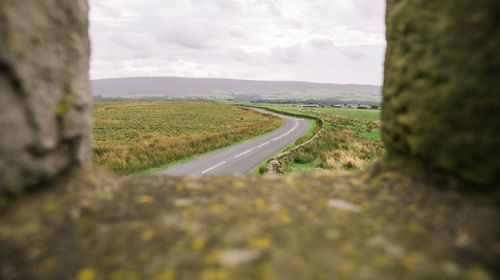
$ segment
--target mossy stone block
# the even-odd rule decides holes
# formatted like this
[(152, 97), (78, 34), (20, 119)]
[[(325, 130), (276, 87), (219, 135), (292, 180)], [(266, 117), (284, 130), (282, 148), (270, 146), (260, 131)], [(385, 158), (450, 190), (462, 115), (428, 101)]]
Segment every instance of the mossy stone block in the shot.
[(404, 158), (410, 166), (413, 161), (443, 173), (451, 175), (469, 184), (475, 185), (477, 189), (491, 189), (499, 186), (500, 158), (498, 154), (500, 147), (500, 94), (498, 89), (500, 73), (500, 2), (495, 0), (475, 1), (462, 0), (452, 1), (435, 1), (417, 0), (413, 1), (387, 0), (387, 35), (388, 45), (385, 64), (385, 77), (383, 93), (383, 139), (389, 154)]

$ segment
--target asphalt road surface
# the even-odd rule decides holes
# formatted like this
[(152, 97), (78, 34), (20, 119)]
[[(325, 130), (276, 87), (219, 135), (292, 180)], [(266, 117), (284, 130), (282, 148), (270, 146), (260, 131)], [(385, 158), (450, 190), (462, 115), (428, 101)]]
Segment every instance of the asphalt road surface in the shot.
[(210, 174), (230, 174), (247, 173), (282, 149), (290, 144), (303, 135), (308, 131), (310, 124), (305, 120), (293, 117), (282, 115), (259, 109), (253, 109), (259, 112), (278, 116), (286, 121), (284, 126), (277, 130), (265, 135), (238, 145), (234, 146), (196, 158), (155, 173), (157, 175), (165, 175), (176, 176)]

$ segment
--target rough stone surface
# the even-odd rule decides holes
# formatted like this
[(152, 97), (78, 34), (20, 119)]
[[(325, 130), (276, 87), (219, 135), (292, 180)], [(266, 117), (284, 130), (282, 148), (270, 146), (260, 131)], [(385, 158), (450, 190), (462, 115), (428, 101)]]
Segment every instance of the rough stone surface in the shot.
[(343, 173), (325, 173), (290, 176), (177, 177), (141, 176), (125, 179), (97, 170), (83, 170), (61, 179), (49, 190), (26, 197), (0, 215), (0, 279), (287, 279), (476, 279), (497, 279), (499, 257), (500, 215), (495, 200), (484, 196), (467, 196), (451, 191), (441, 191), (393, 172), (376, 170), (376, 165), (370, 172), (354, 175)]
[(383, 139), (389, 154), (393, 156), (399, 156), (407, 160), (403, 164), (410, 165), (415, 162), (437, 171), (447, 173), (460, 179), (475, 184), (476, 188), (497, 188), (500, 184), (500, 158), (497, 153), (500, 149), (500, 95), (499, 91), (500, 63), (500, 2), (496, 0), (473, 1), (465, 0), (450, 1), (406, 0), (387, 0), (387, 33), (388, 45), (385, 66), (385, 77), (383, 93)]
[(89, 42), (87, 34), (88, 24), (87, 14), (88, 8), (86, 0), (68, 1), (58, 1), (54, 0), (34, 1), (1, 0), (0, 6), (0, 193), (20, 193), (49, 179), (65, 170), (88, 163), (90, 152), (90, 98), (88, 76)]

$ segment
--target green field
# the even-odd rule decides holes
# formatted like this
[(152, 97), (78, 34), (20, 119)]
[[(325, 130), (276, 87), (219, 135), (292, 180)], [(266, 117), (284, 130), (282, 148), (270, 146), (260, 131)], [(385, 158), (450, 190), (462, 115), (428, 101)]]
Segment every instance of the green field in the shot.
[(333, 114), (362, 120), (375, 121), (381, 121), (381, 110), (365, 109), (347, 109), (326, 107), (316, 108), (304, 108), (289, 104), (256, 104), (246, 103), (246, 104), (259, 106), (260, 107), (270, 108), (283, 111), (294, 113), (300, 113), (316, 115), (324, 113), (322, 114), (328, 115)]
[(168, 95), (155, 93), (114, 96), (117, 97), (132, 99), (141, 99), (154, 98), (158, 100), (171, 101), (210, 100), (208, 101), (227, 102), (231, 101), (240, 102), (246, 102), (258, 100), (265, 100), (270, 102), (277, 101), (292, 101), (297, 102), (313, 100), (325, 102), (335, 100), (336, 103), (363, 103), (380, 104), (381, 100), (381, 94), (377, 91), (341, 90), (315, 90), (309, 89), (309, 90), (293, 92), (265, 93), (258, 93), (260, 94), (241, 92), (234, 92), (216, 91), (209, 94), (172, 95)]
[(201, 102), (95, 102), (92, 112), (94, 125), (93, 131), (94, 139), (94, 147), (93, 160), (94, 164), (103, 166), (119, 174), (133, 174), (149, 169), (167, 165), (177, 161), (224, 147), (271, 131), (280, 127), (284, 123), (280, 118), (269, 115), (260, 114), (250, 109), (231, 105)]
[(362, 120), (376, 121), (380, 121), (381, 117), (381, 113), (380, 110), (362, 109), (351, 109), (331, 108), (305, 108), (306, 112), (308, 110), (315, 110), (312, 112), (322, 112), (335, 114), (349, 117)]

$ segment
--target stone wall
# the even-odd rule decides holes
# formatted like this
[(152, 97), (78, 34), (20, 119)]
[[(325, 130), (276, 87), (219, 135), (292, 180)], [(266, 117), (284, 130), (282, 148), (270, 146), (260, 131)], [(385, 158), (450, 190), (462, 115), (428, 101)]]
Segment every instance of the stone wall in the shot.
[(447, 1), (407, 0), (387, 0), (387, 36), (388, 44), (385, 65), (385, 77), (383, 93), (383, 139), (389, 155), (395, 160), (404, 158), (402, 165), (420, 164), (429, 169), (458, 178), (479, 188), (497, 188), (500, 184), (498, 173), (500, 169), (500, 158), (498, 154), (500, 147), (500, 94), (498, 89), (500, 73), (500, 2), (496, 0), (473, 1), (465, 0)]
[[(281, 174), (285, 173), (286, 168), (292, 164), (294, 159), (299, 152), (312, 143), (318, 139), (324, 132), (326, 128), (324, 122), (321, 118), (314, 117), (297, 114), (289, 114), (297, 117), (314, 119), (320, 128), (312, 137), (305, 142), (288, 150), (278, 154), (271, 158), (266, 167), (264, 174)], [(287, 114), (286, 112), (280, 112), (283, 114)]]
[(90, 46), (87, 33), (88, 27), (88, 6), (86, 0), (59, 1), (53, 0), (34, 1), (2, 0), (0, 6), (0, 193), (19, 193), (35, 187), (66, 170), (89, 163), (90, 153), (90, 111), (91, 101), (88, 72)]
[[(500, 96), (497, 88), (500, 64), (500, 30), (497, 16), (500, 10), (499, 1), (486, 0), (479, 3), (463, 0), (450, 2), (417, 0), (413, 1), (389, 0), (387, 7), (387, 30), (388, 46), (385, 65), (383, 116), (383, 138), (391, 161), (403, 160), (405, 165), (410, 166), (416, 163), (428, 168), (483, 188), (498, 186), (500, 177), (495, 174), (500, 168), (500, 159), (494, 151), (500, 150), (500, 138), (495, 137), (500, 129)], [(88, 6), (85, 0), (63, 2), (53, 0), (43, 1), (21, 1), (8, 0), (0, 2), (0, 40), (0, 132), (0, 189), (2, 193), (19, 193), (38, 186), (62, 172), (88, 163), (90, 155), (90, 118), (89, 111), (91, 99), (88, 81), (89, 42), (88, 37)]]
[[(97, 168), (73, 168), (88, 163), (90, 130), (88, 67), (87, 5), (85, 1), (25, 0), (1, 0), (0, 9), (0, 279), (287, 279), (500, 279), (500, 231), (499, 195), (467, 195), (453, 191), (443, 191), (395, 169), (388, 169), (378, 162), (360, 174), (319, 173), (278, 176), (201, 176), (196, 177), (138, 176), (122, 178)], [(384, 162), (394, 160), (408, 167), (417, 163), (481, 186), (494, 186), (497, 169), (499, 96), (497, 92), (499, 27), (499, 1), (388, 0), (388, 46), (384, 92), (384, 138), (389, 156)], [(10, 194), (24, 191), (35, 186), (45, 186), (44, 190), (13, 198)], [(66, 176), (58, 176), (62, 171), (71, 170)]]
[(326, 128), (324, 121), (321, 118), (313, 116), (294, 113), (282, 111), (274, 109), (262, 107), (242, 105), (242, 106), (246, 107), (263, 109), (269, 111), (276, 113), (295, 117), (315, 120), (319, 128), (310, 139), (300, 145), (296, 146), (289, 150), (285, 151), (273, 156), (268, 162), (265, 168), (264, 174), (283, 174), (285, 170), (293, 161), (295, 156), (298, 152), (302, 151), (305, 147), (318, 139), (324, 132)]

